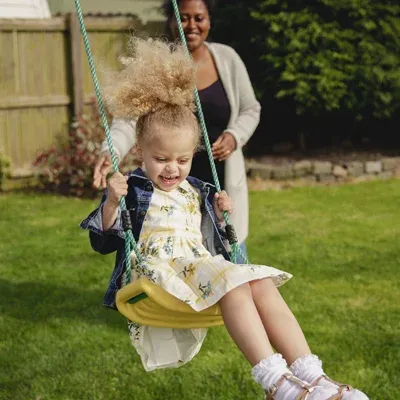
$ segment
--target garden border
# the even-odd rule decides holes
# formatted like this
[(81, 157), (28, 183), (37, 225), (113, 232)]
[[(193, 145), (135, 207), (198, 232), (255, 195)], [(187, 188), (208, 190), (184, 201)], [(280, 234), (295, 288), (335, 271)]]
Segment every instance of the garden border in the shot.
[(287, 159), (278, 163), (275, 162), (251, 159), (246, 160), (247, 177), (252, 181), (268, 181), (285, 182), (294, 181), (304, 185), (309, 184), (326, 184), (341, 183), (375, 179), (387, 179), (400, 177), (400, 157), (378, 157), (372, 160), (331, 161), (328, 156), (324, 159), (313, 160), (311, 159), (293, 160)]

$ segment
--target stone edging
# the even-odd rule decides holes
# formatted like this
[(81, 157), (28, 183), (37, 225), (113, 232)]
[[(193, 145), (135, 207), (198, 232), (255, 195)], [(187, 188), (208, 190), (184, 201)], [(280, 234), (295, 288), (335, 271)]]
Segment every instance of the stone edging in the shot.
[(311, 182), (330, 183), (352, 180), (355, 178), (372, 178), (372, 177), (385, 179), (393, 177), (400, 177), (400, 157), (385, 157), (372, 161), (351, 161), (341, 162), (306, 160), (287, 162), (279, 165), (267, 163), (263, 163), (252, 160), (247, 160), (246, 163), (247, 174), (249, 178), (268, 180), (282, 181), (299, 179)]

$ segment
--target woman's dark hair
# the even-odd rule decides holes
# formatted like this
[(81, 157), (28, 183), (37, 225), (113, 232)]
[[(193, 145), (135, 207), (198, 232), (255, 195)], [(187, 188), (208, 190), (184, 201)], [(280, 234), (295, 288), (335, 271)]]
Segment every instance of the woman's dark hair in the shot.
[[(171, 0), (164, 0), (164, 2), (162, 6), (161, 5), (161, 10), (164, 15), (167, 19), (167, 23), (171, 21), (172, 18), (174, 18), (174, 12), (173, 5)], [(210, 16), (215, 5), (215, 0), (202, 0), (206, 7)], [(178, 6), (184, 0), (177, 0)]]

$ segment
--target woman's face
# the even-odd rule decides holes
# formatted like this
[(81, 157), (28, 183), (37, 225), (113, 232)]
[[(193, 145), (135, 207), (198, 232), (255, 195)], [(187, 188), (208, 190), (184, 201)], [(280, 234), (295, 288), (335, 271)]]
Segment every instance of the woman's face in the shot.
[[(210, 28), (210, 16), (207, 8), (203, 0), (182, 0), (179, 4), (179, 9), (182, 25), (187, 43), (190, 53), (201, 47), (208, 36)], [(173, 17), (170, 25), (171, 31), (175, 38), (179, 37), (179, 34), (175, 17)]]

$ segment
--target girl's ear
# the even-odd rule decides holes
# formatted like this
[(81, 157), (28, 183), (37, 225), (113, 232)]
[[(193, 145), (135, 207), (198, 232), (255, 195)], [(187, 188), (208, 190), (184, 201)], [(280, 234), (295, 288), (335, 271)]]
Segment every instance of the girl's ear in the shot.
[(143, 161), (143, 159), (142, 150), (138, 144), (137, 144), (135, 149), (135, 153), (138, 160), (138, 161), (142, 163)]

